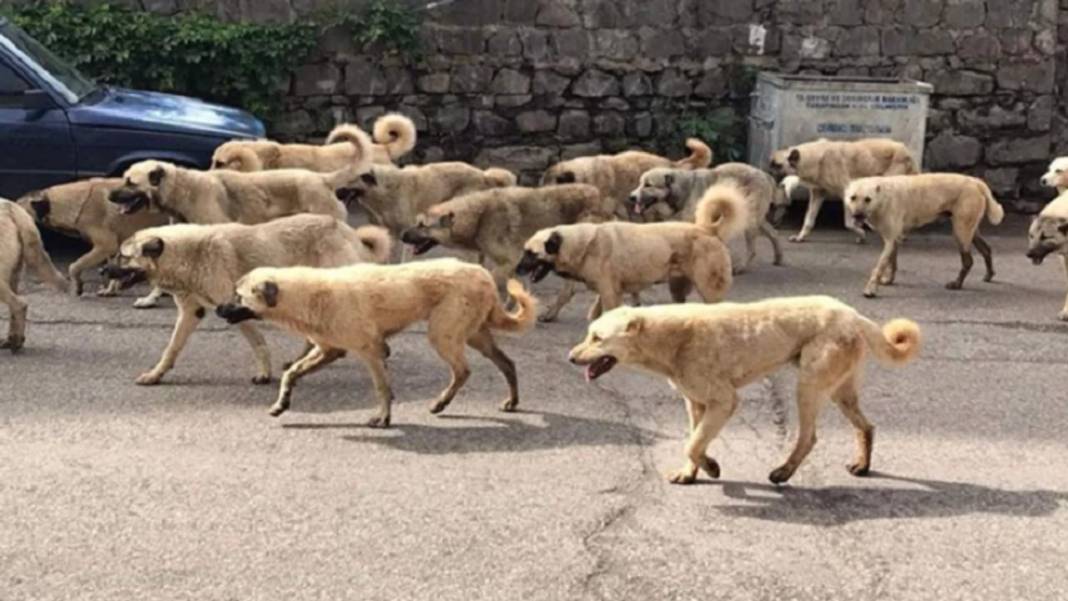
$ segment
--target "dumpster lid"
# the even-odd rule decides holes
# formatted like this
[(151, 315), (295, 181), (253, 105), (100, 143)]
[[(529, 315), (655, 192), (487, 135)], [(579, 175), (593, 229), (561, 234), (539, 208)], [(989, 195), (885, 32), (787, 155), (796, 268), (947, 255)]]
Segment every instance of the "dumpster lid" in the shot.
[(933, 86), (928, 83), (906, 78), (895, 78), (852, 76), (836, 76), (793, 74), (788, 74), (772, 72), (760, 72), (757, 78), (777, 87), (784, 89), (809, 89), (844, 88), (844, 91), (871, 91), (894, 92), (925, 93), (929, 94), (933, 92)]

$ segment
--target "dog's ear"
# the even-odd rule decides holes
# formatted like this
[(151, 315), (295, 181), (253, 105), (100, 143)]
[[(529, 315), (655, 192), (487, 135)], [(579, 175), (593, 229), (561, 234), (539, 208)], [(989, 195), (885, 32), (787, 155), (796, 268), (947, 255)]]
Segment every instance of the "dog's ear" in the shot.
[(558, 231), (554, 231), (548, 238), (545, 243), (545, 252), (549, 255), (556, 255), (559, 253), (562, 246), (562, 236)]
[(165, 175), (165, 169), (161, 166), (156, 168), (148, 174), (148, 178), (150, 185), (154, 187), (159, 187), (163, 180)]
[(558, 184), (569, 184), (576, 183), (577, 179), (575, 173), (570, 171), (563, 172), (557, 177), (556, 182)]
[(450, 212), (441, 216), (438, 222), (439, 227), (451, 229), (454, 223), (455, 217), (454, 212)]
[(789, 164), (793, 167), (797, 166), (801, 159), (800, 150), (796, 149), (792, 149), (788, 156), (788, 160)]
[(665, 174), (664, 179), (665, 186), (670, 187), (672, 186), (675, 180), (674, 175), (672, 174)]
[(264, 282), (257, 288), (257, 292), (267, 307), (273, 308), (277, 306), (279, 291), (278, 285), (274, 282), (269, 280)]
[(369, 186), (377, 186), (377, 180), (373, 171), (370, 171), (361, 175), (361, 179), (363, 183)]
[(40, 222), (45, 220), (50, 213), (51, 209), (51, 202), (47, 195), (42, 195), (41, 198), (30, 201), (30, 205), (34, 212), (37, 220)]
[(640, 316), (633, 316), (628, 322), (625, 330), (625, 334), (632, 335), (640, 334), (644, 328), (644, 319)]
[(154, 237), (143, 244), (141, 248), (141, 254), (145, 257), (156, 259), (162, 255), (165, 247), (164, 241), (158, 237)]

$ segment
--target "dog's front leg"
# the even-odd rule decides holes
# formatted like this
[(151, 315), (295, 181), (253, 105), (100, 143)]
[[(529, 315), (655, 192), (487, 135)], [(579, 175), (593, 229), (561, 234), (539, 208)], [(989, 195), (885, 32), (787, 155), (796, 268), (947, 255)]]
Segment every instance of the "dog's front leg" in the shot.
[(244, 322), (238, 325), (241, 332), (252, 348), (256, 364), (256, 374), (252, 380), (253, 384), (260, 385), (269, 383), (271, 379), (271, 367), (270, 356), (266, 341), (261, 333), (251, 324)]
[(538, 321), (545, 323), (552, 322), (556, 320), (562, 308), (568, 304), (574, 296), (577, 288), (576, 282), (566, 279), (553, 304), (544, 312), (538, 317)]
[(884, 248), (875, 266), (863, 291), (863, 295), (868, 298), (872, 298), (876, 296), (877, 291), (880, 279), (885, 270), (889, 269), (890, 262), (897, 250), (898, 242), (897, 237), (884, 237)]
[(668, 481), (677, 484), (692, 484), (695, 480), (699, 469), (703, 470), (712, 478), (719, 478), (720, 468), (717, 462), (706, 455), (708, 445), (716, 437), (737, 407), (737, 395), (732, 392), (728, 398), (721, 400), (717, 399), (703, 402), (694, 398), (686, 397), (692, 427), (685, 451), (687, 460), (683, 467), (668, 474)]
[(783, 255), (782, 246), (778, 236), (778, 233), (774, 226), (766, 221), (762, 221), (760, 225), (760, 233), (769, 239), (773, 249), (773, 265), (782, 265), (783, 261)]
[(71, 264), (68, 270), (68, 274), (74, 285), (73, 291), (75, 296), (81, 296), (84, 288), (81, 275), (83, 271), (98, 265), (106, 261), (117, 249), (113, 247), (98, 246), (94, 246), (90, 251)]
[(170, 340), (158, 364), (151, 370), (143, 374), (136, 379), (136, 383), (140, 385), (153, 385), (158, 384), (162, 377), (171, 369), (191, 334), (196, 328), (205, 314), (205, 310), (192, 297), (182, 297), (177, 299), (178, 313), (177, 320)]
[(371, 375), (379, 405), (379, 413), (368, 421), (368, 426), (376, 428), (385, 428), (390, 426), (391, 416), (391, 404), (394, 397), (391, 387), (389, 375), (385, 365), (382, 349), (386, 346), (384, 343), (372, 344), (369, 350), (361, 352), (361, 357), (364, 361)]
[(317, 345), (292, 365), (285, 371), (282, 377), (279, 389), (279, 395), (276, 401), (269, 410), (269, 414), (274, 417), (278, 417), (290, 408), (291, 395), (297, 381), (303, 377), (316, 371), (345, 355), (344, 351), (333, 349), (325, 349)]
[[(1068, 295), (1066, 295), (1065, 303), (1060, 314), (1059, 315), (1059, 319), (1063, 321), (1068, 321)], [(1068, 254), (1061, 255), (1062, 263), (1065, 271), (1066, 279), (1068, 281)]]
[(801, 231), (796, 235), (791, 237), (789, 241), (796, 242), (804, 242), (810, 234), (814, 227), (819, 212), (825, 199), (824, 192), (816, 188), (811, 188), (809, 202)]
[(162, 289), (158, 287), (153, 287), (149, 294), (136, 300), (133, 304), (134, 307), (140, 309), (154, 308), (164, 293)]

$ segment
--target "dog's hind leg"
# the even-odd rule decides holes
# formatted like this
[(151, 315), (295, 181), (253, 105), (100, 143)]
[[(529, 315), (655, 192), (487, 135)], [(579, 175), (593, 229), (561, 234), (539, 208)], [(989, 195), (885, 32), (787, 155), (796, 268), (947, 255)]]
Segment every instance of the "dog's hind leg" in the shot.
[(967, 220), (960, 218), (956, 213), (953, 217), (953, 234), (959, 246), (962, 266), (956, 280), (947, 283), (946, 288), (953, 290), (960, 290), (966, 277), (970, 271), (974, 263), (971, 250), (978, 226), (978, 218)]
[(113, 254), (115, 249), (98, 245), (94, 245), (90, 251), (76, 260), (68, 269), (68, 274), (72, 282), (74, 283), (73, 292), (75, 296), (81, 296), (84, 288), (81, 276), (82, 272), (104, 262)]
[(296, 384), (301, 378), (314, 372), (344, 356), (346, 352), (335, 349), (325, 349), (315, 345), (307, 354), (302, 357), (285, 371), (282, 377), (279, 390), (279, 395), (276, 401), (269, 410), (270, 416), (277, 417), (289, 409), (292, 392)]
[(574, 296), (577, 288), (576, 282), (566, 279), (561, 289), (552, 305), (538, 317), (538, 321), (545, 323), (552, 322), (556, 320), (562, 308), (568, 304)]
[(190, 335), (196, 328), (205, 315), (205, 310), (191, 297), (177, 298), (178, 314), (174, 329), (170, 340), (161, 358), (155, 367), (137, 378), (136, 383), (140, 385), (153, 385), (158, 384), (164, 374), (170, 370), (187, 342)]
[(261, 385), (269, 383), (271, 379), (271, 367), (270, 354), (265, 340), (263, 336), (251, 323), (246, 322), (239, 324), (239, 329), (242, 334), (249, 343), (253, 352), (256, 364), (256, 374), (252, 380), (252, 384)]
[(368, 426), (374, 428), (385, 428), (390, 426), (391, 420), (391, 404), (394, 397), (391, 387), (389, 374), (385, 365), (385, 359), (383, 351), (384, 344), (380, 340), (378, 344), (373, 344), (366, 349), (361, 349), (360, 356), (365, 363), (371, 375), (379, 405), (379, 413), (368, 421)]
[(819, 212), (825, 199), (823, 191), (814, 188), (810, 190), (809, 203), (807, 209), (802, 228), (797, 235), (790, 237), (790, 241), (795, 242), (804, 242), (810, 234), (814, 227)]
[(669, 279), (668, 284), (672, 300), (676, 303), (685, 303), (688, 296), (693, 288), (693, 282), (687, 277), (674, 277)]
[(489, 329), (484, 326), (475, 336), (468, 340), (468, 344), (493, 363), (505, 377), (509, 390), (509, 397), (502, 403), (501, 410), (507, 412), (515, 411), (519, 401), (518, 393), (517, 374), (515, 363), (497, 346)]
[(8, 306), (10, 314), (9, 332), (5, 340), (0, 340), (0, 349), (7, 349), (12, 353), (18, 352), (24, 344), (28, 307), (27, 303), (16, 294), (16, 289), (10, 286), (8, 282), (14, 282), (17, 275), (17, 271), (12, 278), (0, 278), (0, 302)]
[(450, 382), (446, 388), (433, 402), (430, 409), (431, 414), (440, 413), (447, 407), (470, 376), (470, 371), (464, 353), (466, 341), (463, 337), (469, 330), (466, 323), (462, 323), (462, 318), (458, 318), (459, 313), (454, 310), (446, 310), (446, 306), (439, 306), (429, 318), (428, 337), (432, 346), (439, 356), (449, 365), (451, 374)]
[[(1066, 296), (1065, 302), (1061, 311), (1058, 317), (1061, 321), (1068, 321), (1068, 296)], [(1063, 268), (1065, 272), (1066, 280), (1068, 280), (1068, 255), (1063, 255), (1061, 256)]]
[(762, 221), (759, 227), (759, 233), (770, 240), (773, 250), (773, 265), (782, 265), (783, 261), (783, 252), (781, 243), (779, 239), (778, 233), (774, 226), (766, 221)]
[(859, 399), (856, 373), (852, 374), (832, 393), (831, 397), (840, 410), (855, 428), (856, 450), (856, 456), (853, 462), (847, 465), (847, 469), (853, 476), (866, 476), (870, 470), (874, 438), (874, 428), (861, 411), (859, 407)]
[(976, 249), (983, 257), (986, 269), (986, 273), (983, 279), (984, 282), (990, 282), (996, 276), (993, 264), (992, 250), (988, 243), (977, 232), (973, 239), (973, 243)]
[[(594, 301), (589, 308), (587, 312), (587, 320), (592, 321), (600, 317), (604, 311), (601, 296), (597, 295)], [(1068, 307), (1068, 300), (1066, 300), (1066, 307)]]
[[(716, 397), (703, 402), (691, 397), (689, 391), (683, 391), (690, 409), (690, 418), (693, 424), (685, 451), (687, 462), (685, 466), (669, 473), (667, 477), (670, 482), (677, 484), (689, 484), (695, 481), (699, 469), (703, 470), (712, 478), (719, 478), (720, 468), (717, 462), (706, 455), (708, 445), (718, 434), (737, 407), (738, 399), (735, 391), (731, 388), (728, 395), (726, 390), (722, 391), (725, 398)], [(703, 406), (703, 410), (697, 408)]]
[(744, 238), (746, 250), (744, 262), (740, 265), (733, 265), (733, 273), (737, 275), (746, 272), (750, 267), (756, 255), (756, 240), (757, 232), (747, 228), (744, 233)]

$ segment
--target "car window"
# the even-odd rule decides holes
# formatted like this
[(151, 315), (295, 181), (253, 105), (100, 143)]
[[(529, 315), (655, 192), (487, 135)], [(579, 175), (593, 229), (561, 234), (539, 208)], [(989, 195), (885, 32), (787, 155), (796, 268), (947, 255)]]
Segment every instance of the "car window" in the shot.
[(0, 63), (0, 96), (16, 96), (20, 97), (29, 87), (26, 81), (8, 65)]

